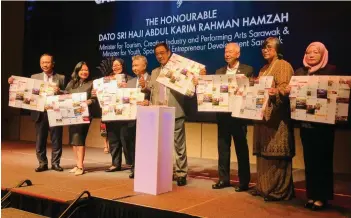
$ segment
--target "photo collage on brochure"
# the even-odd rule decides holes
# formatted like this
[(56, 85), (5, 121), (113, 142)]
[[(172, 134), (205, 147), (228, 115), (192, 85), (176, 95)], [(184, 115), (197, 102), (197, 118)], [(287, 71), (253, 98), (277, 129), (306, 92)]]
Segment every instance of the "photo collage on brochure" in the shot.
[(234, 105), (242, 105), (239, 107), (233, 109), (232, 117), (235, 117), (249, 119), (258, 120), (262, 120), (263, 118), (264, 111), (266, 107), (269, 98), (268, 94), (268, 90), (272, 87), (273, 80), (273, 76), (262, 76), (257, 79), (250, 80), (246, 77), (240, 79), (239, 87), (243, 88), (243, 92), (240, 92), (235, 95), (236, 96)]
[(198, 77), (201, 69), (206, 66), (196, 62), (181, 56), (173, 53), (166, 65), (162, 68), (160, 73), (156, 81), (164, 85), (169, 88), (178, 92), (184, 95), (193, 96), (195, 92), (195, 87), (192, 81), (193, 77)]
[(43, 112), (44, 110), (46, 100), (46, 96), (53, 95), (54, 93), (54, 87), (56, 87), (56, 83), (50, 83), (39, 80), (28, 78), (23, 77), (13, 76), (14, 80), (12, 84), (10, 84), (9, 93), (9, 106), (19, 108), (31, 110), (39, 111)]
[(110, 103), (109, 98), (110, 100), (111, 96), (117, 93), (117, 89), (122, 87), (122, 84), (126, 82), (125, 75), (123, 74), (119, 74), (114, 77), (107, 76), (93, 81), (93, 87), (96, 91), (96, 92), (100, 107), (102, 108), (104, 104), (108, 104)]
[(135, 120), (137, 112), (137, 103), (144, 100), (145, 94), (141, 92), (141, 88), (123, 88), (118, 90), (117, 88), (116, 93), (105, 96), (103, 100), (104, 103), (102, 107), (102, 121), (125, 120)]
[(60, 95), (50, 96), (47, 97), (46, 107), (47, 107), (48, 118), (50, 127), (55, 126), (72, 125), (79, 124), (90, 123), (89, 111), (88, 106), (86, 102), (87, 98), (87, 93), (86, 92), (82, 93), (77, 93)]
[(347, 121), (350, 95), (350, 89), (351, 77), (335, 76), (293, 76), (289, 84), (291, 87), (291, 91), (289, 96), (290, 100), (291, 114), (291, 119), (322, 123), (335, 124), (336, 121)]
[(197, 93), (198, 111), (202, 111), (204, 112), (208, 111), (213, 112), (230, 112), (229, 96), (233, 94), (233, 90), (230, 90), (230, 85), (231, 81), (235, 80), (235, 75), (201, 75), (198, 79)]
[(199, 76), (199, 83), (197, 87), (197, 97), (198, 111), (207, 112), (231, 112), (233, 117), (259, 120), (263, 120), (263, 112), (267, 103), (268, 97), (268, 89), (272, 87), (273, 77), (269, 76), (265, 77), (260, 77), (259, 79), (250, 81), (245, 75), (241, 74), (235, 75), (213, 75)]

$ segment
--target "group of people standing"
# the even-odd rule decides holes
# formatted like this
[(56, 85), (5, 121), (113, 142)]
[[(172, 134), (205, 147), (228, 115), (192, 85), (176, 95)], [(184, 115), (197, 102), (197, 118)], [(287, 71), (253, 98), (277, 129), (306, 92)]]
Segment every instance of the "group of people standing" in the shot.
[[(254, 196), (261, 196), (267, 201), (291, 200), (294, 196), (294, 190), (292, 166), (292, 159), (295, 155), (295, 145), (293, 123), (290, 117), (290, 109), (289, 94), (291, 89), (289, 83), (292, 76), (337, 75), (335, 66), (328, 64), (328, 50), (321, 42), (313, 42), (307, 47), (303, 59), (303, 67), (294, 72), (292, 67), (283, 57), (279, 38), (269, 37), (264, 42), (261, 49), (263, 58), (268, 62), (260, 70), (258, 76), (273, 76), (273, 86), (268, 90), (269, 97), (262, 121), (254, 121), (253, 153), (257, 158), (257, 185), (249, 190), (250, 174), (249, 155), (246, 137), (247, 130), (245, 120), (231, 117), (230, 114), (217, 113), (218, 133), (218, 150), (219, 156), (218, 163), (219, 181), (211, 187), (215, 190), (230, 186), (230, 155), (231, 137), (233, 137), (238, 163), (239, 184), (234, 190), (239, 192), (248, 190)], [(304, 207), (314, 210), (320, 210), (325, 208), (329, 200), (333, 199), (333, 157), (335, 125), (306, 122), (299, 122), (300, 132), (304, 155), (306, 188), (308, 200)], [(215, 74), (243, 74), (251, 79), (253, 74), (253, 68), (238, 61), (240, 54), (240, 47), (235, 43), (228, 43), (225, 48), (225, 60), (228, 65), (217, 70)]]
[[(249, 192), (255, 196), (262, 196), (267, 201), (289, 200), (294, 197), (294, 191), (292, 167), (292, 159), (295, 154), (294, 132), (290, 115), (289, 93), (290, 91), (289, 82), (292, 75), (310, 76), (317, 75), (335, 75), (336, 71), (334, 66), (328, 64), (328, 51), (322, 43), (318, 42), (311, 43), (307, 48), (303, 60), (304, 67), (294, 71), (292, 67), (283, 57), (281, 50), (281, 45), (278, 38), (270, 37), (264, 41), (261, 52), (267, 64), (260, 69), (258, 76), (273, 76), (274, 80), (273, 85), (269, 92), (269, 98), (263, 121), (254, 121), (254, 133), (253, 154), (257, 156), (257, 185)], [(174, 148), (175, 152), (175, 176), (178, 186), (186, 185), (188, 168), (186, 148), (184, 98), (190, 98), (170, 89), (156, 81), (161, 70), (167, 63), (171, 55), (171, 51), (166, 43), (159, 43), (154, 48), (155, 56), (160, 65), (150, 75), (146, 72), (147, 66), (147, 61), (146, 57), (139, 55), (132, 57), (132, 69), (136, 77), (130, 77), (127, 73), (124, 61), (119, 58), (113, 59), (112, 69), (105, 70), (104, 76), (115, 77), (120, 74), (125, 74), (125, 81), (120, 88), (140, 88), (145, 94), (145, 100), (139, 105), (166, 105), (175, 108)], [(333, 165), (334, 125), (318, 124), (307, 122), (301, 122), (300, 128), (305, 162), (306, 185), (308, 200), (305, 207), (317, 210), (325, 208), (327, 202), (333, 198)], [(233, 138), (238, 162), (239, 185), (234, 190), (240, 192), (249, 190), (250, 174), (249, 153), (247, 139), (247, 124), (244, 119), (234, 118), (228, 113), (217, 113), (218, 135), (218, 163), (219, 181), (212, 186), (213, 190), (230, 187), (230, 154), (231, 138)], [(43, 72), (32, 76), (32, 78), (53, 82), (57, 84), (56, 94), (84, 92), (88, 94), (87, 104), (90, 106), (96, 102), (96, 90), (93, 89), (91, 76), (87, 63), (79, 62), (74, 69), (70, 82), (64, 88), (64, 76), (54, 72), (54, 60), (51, 54), (43, 54), (40, 59), (40, 65)], [(106, 123), (106, 130), (109, 148), (112, 158), (112, 165), (105, 172), (121, 171), (122, 147), (127, 150), (130, 158), (131, 170), (130, 178), (134, 178), (134, 166), (136, 121), (115, 121)], [(60, 166), (60, 158), (62, 154), (62, 127), (49, 127), (47, 113), (32, 111), (32, 117), (36, 124), (36, 151), (40, 166), (34, 170), (39, 173), (48, 169), (48, 161), (46, 155), (46, 142), (49, 129), (53, 148), (51, 164), (53, 170), (64, 171)], [(68, 172), (78, 175), (84, 174), (84, 167), (85, 143), (89, 128), (88, 124), (69, 126), (69, 142), (72, 146), (77, 162), (76, 166)], [(217, 70), (215, 75), (232, 74), (243, 74), (251, 80), (254, 76), (254, 71), (252, 67), (239, 62), (240, 52), (240, 46), (236, 43), (231, 42), (226, 45), (224, 56), (227, 65)], [(202, 69), (200, 75), (206, 75), (206, 69)], [(195, 87), (198, 82), (195, 77), (193, 81)], [(9, 83), (14, 82), (10, 76)]]

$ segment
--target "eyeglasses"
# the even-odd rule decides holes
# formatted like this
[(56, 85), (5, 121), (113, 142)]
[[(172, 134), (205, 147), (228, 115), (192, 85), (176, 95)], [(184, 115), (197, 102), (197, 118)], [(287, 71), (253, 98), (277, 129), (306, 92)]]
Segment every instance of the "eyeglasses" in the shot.
[(261, 49), (264, 50), (271, 51), (275, 48), (270, 45), (268, 45), (263, 48)]
[(164, 56), (162, 55), (164, 55), (168, 52), (165, 51), (160, 52), (154, 54), (157, 56), (160, 55)]

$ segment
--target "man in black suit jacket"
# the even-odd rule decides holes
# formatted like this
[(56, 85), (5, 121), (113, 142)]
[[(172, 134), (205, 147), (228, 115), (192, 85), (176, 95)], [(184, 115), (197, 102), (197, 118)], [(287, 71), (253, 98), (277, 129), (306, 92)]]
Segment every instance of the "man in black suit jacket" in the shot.
[[(48, 131), (50, 131), (51, 140), (52, 144), (52, 156), (51, 161), (52, 169), (56, 171), (64, 171), (60, 166), (60, 161), (62, 153), (62, 136), (63, 130), (62, 126), (53, 127), (49, 127), (48, 116), (46, 111), (42, 112), (36, 111), (31, 111), (31, 115), (32, 119), (35, 123), (36, 133), (36, 155), (39, 162), (39, 167), (35, 169), (36, 172), (40, 172), (48, 170), (48, 162), (46, 154), (46, 147), (47, 143)], [(54, 83), (57, 85), (54, 90), (56, 94), (65, 89), (65, 76), (58, 74), (53, 71), (54, 63), (53, 56), (49, 54), (43, 54), (40, 58), (40, 66), (43, 71), (42, 73), (35, 74), (31, 76), (32, 79), (43, 80), (47, 82)], [(13, 83), (13, 80), (10, 76), (9, 83)]]
[[(130, 88), (141, 88), (141, 90), (145, 95), (144, 100), (150, 100), (150, 90), (148, 86), (151, 77), (147, 72), (147, 67), (148, 63), (146, 57), (141, 55), (137, 55), (132, 57), (132, 71), (137, 76), (133, 78), (129, 80), (128, 79), (127, 87)], [(136, 129), (136, 121), (131, 121), (128, 125), (128, 135), (129, 135), (131, 139), (130, 148), (129, 146), (130, 151), (130, 155), (132, 160), (131, 173), (128, 177), (132, 179), (134, 178), (135, 156), (135, 151)], [(139, 104), (144, 105), (144, 101), (143, 103), (139, 103)]]
[[(244, 120), (231, 117), (231, 113), (217, 113), (218, 133), (218, 148), (219, 158), (218, 163), (219, 181), (211, 187), (214, 189), (221, 189), (230, 186), (230, 157), (231, 137), (233, 137), (238, 163), (238, 172), (240, 183), (234, 190), (238, 192), (248, 190), (248, 186), (250, 181), (250, 170), (248, 146), (246, 137), (247, 133), (247, 126)], [(240, 63), (238, 59), (240, 56), (240, 46), (236, 43), (228, 43), (225, 48), (225, 60), (227, 65), (217, 70), (215, 75), (233, 74), (231, 75), (240, 74), (244, 74), (249, 78), (253, 76), (253, 67)]]

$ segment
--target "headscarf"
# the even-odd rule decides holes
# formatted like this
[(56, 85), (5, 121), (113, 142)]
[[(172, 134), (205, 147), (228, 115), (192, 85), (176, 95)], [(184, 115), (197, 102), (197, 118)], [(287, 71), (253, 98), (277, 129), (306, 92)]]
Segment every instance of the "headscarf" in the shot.
[[(305, 55), (304, 56), (303, 63), (305, 67), (309, 68), (309, 69), (308, 73), (311, 74), (322, 68), (323, 68), (327, 65), (328, 61), (328, 51), (323, 43), (319, 42), (312, 42), (306, 49)], [(307, 58), (307, 50), (312, 46), (318, 47), (317, 48), (320, 53), (321, 53), (321, 57), (320, 61), (317, 65), (313, 66), (308, 65), (306, 60)]]

